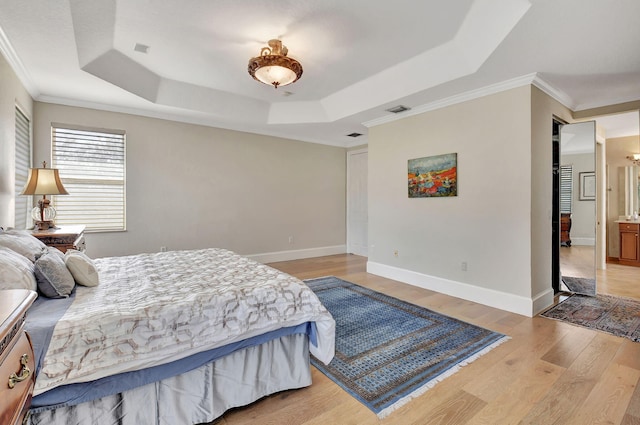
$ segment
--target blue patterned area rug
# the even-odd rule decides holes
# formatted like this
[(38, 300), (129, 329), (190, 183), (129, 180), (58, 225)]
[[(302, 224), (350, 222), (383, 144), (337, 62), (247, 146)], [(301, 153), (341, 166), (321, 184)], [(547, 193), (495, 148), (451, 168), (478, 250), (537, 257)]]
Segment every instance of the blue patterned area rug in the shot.
[(324, 277), (305, 281), (331, 313), (336, 321), (336, 355), (328, 366), (312, 357), (312, 364), (354, 397), (382, 418), (432, 387), (437, 383), (508, 339), (504, 335), (478, 327), (334, 277)]

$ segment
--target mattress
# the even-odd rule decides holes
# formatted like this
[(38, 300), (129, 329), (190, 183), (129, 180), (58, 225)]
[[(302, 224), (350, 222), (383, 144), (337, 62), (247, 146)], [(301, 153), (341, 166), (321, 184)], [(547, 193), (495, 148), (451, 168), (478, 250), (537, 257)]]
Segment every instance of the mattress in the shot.
[(38, 375), (34, 394), (38, 395), (62, 385), (93, 381), (105, 377), (171, 363), (184, 358), (285, 327), (313, 323), (317, 334), (309, 349), (314, 356), (327, 364), (334, 355), (335, 322), (313, 292), (301, 281), (287, 274), (224, 249), (212, 249), (181, 251), (95, 259), (101, 281), (97, 287), (77, 287), (74, 301), (56, 324)]

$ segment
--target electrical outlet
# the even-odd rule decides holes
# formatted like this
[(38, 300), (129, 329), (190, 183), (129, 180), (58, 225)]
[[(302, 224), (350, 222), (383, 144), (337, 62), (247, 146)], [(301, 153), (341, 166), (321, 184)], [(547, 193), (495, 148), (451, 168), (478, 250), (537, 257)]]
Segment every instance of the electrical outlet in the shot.
[(165, 246), (161, 246), (160, 248), (160, 252), (165, 252), (167, 251), (167, 247)]
[(293, 236), (289, 236), (288, 238), (288, 242), (289, 244), (293, 244), (294, 240), (294, 237)]
[(468, 262), (465, 261), (461, 262), (461, 266), (460, 267), (462, 271), (467, 271), (467, 263)]
[(397, 257), (399, 256), (399, 252), (396, 248), (396, 250), (394, 250), (394, 257), (398, 258)]

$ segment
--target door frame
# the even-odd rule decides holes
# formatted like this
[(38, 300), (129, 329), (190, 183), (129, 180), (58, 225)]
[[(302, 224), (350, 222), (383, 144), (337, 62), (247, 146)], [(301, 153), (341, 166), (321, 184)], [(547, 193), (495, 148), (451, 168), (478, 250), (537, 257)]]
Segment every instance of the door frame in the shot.
[[(351, 156), (359, 154), (368, 153), (368, 147), (358, 149), (350, 150), (346, 152), (346, 170), (347, 174), (346, 185), (346, 213), (345, 217), (346, 225), (346, 245), (347, 253), (352, 253), (351, 241), (350, 240), (349, 218), (352, 207), (350, 197), (348, 192), (350, 186), (352, 169), (351, 171), (350, 166), (350, 161), (349, 160)], [(368, 252), (368, 246), (367, 249)]]

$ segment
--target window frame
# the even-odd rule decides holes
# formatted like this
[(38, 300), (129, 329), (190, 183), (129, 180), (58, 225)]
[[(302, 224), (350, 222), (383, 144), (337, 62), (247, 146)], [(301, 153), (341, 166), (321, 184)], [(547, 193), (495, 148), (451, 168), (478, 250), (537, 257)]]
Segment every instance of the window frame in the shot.
[[(82, 126), (59, 123), (51, 123), (51, 167), (60, 169), (60, 179), (70, 195), (63, 195), (53, 196), (52, 204), (59, 210), (55, 222), (62, 222), (62, 225), (80, 224), (86, 226), (86, 232), (118, 232), (127, 230), (126, 219), (126, 188), (127, 184), (126, 173), (126, 132), (121, 130)], [(121, 185), (121, 196), (114, 197), (121, 207), (120, 213), (112, 215), (118, 220), (116, 225), (100, 225), (88, 218), (92, 215), (86, 213), (89, 209), (91, 199), (100, 202), (104, 197), (92, 196), (91, 192), (101, 187), (105, 189), (111, 188), (118, 192)], [(72, 157), (64, 155), (64, 149), (72, 147), (74, 151), (83, 153), (94, 160), (92, 170), (103, 170), (111, 178), (92, 176), (83, 178), (76, 175), (82, 172), (83, 164), (92, 161), (73, 161)], [(80, 198), (80, 204), (76, 207), (83, 211), (72, 216), (74, 220), (65, 219), (65, 207), (72, 205), (70, 198), (77, 205), (76, 201)], [(96, 168), (95, 162), (100, 159), (110, 160), (108, 153), (112, 153), (116, 166), (109, 168)], [(78, 188), (83, 186), (87, 188), (87, 196), (83, 197), (77, 194), (75, 199), (71, 198), (74, 186)], [(97, 148), (97, 141), (112, 146), (107, 150)], [(77, 137), (69, 137), (67, 142), (62, 141), (64, 135), (73, 135), (75, 132)], [(114, 178), (113, 169), (121, 170), (121, 174)], [(69, 164), (65, 165), (62, 159), (66, 159)], [(84, 144), (86, 150), (80, 151)], [(99, 219), (99, 214), (92, 214)], [(70, 177), (74, 172), (76, 177)], [(103, 220), (109, 216), (105, 214)]]

